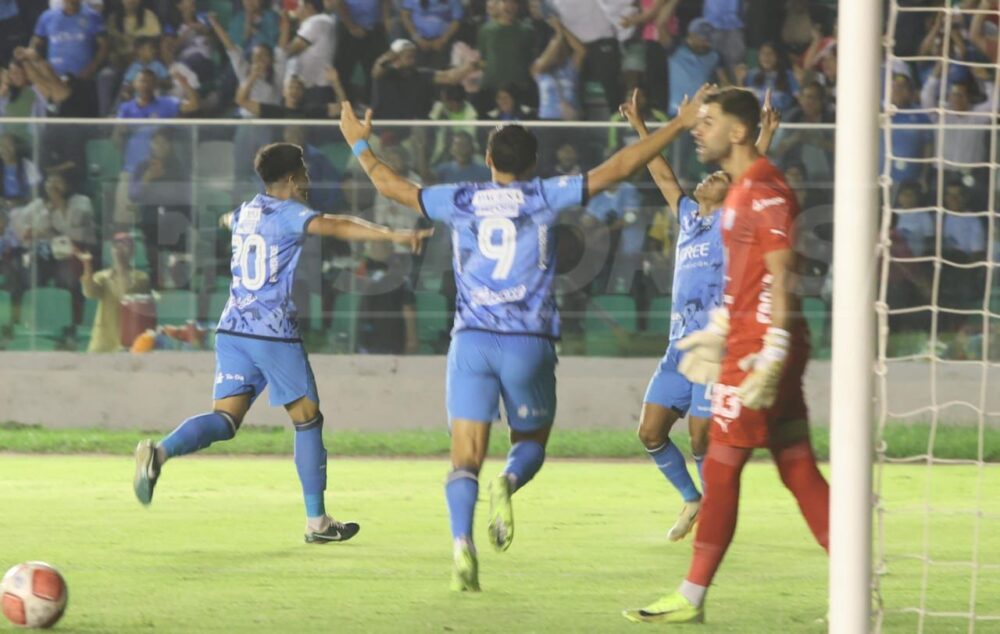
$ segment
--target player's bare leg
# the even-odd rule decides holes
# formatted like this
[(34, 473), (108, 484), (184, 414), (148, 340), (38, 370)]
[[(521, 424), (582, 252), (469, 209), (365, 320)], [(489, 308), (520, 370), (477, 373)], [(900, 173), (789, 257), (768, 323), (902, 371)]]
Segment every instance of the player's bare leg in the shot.
[(687, 623), (704, 621), (704, 599), (708, 588), (719, 566), (735, 532), (742, 469), (752, 453), (751, 449), (732, 447), (716, 442), (709, 445), (704, 468), (706, 484), (706, 494), (702, 502), (701, 519), (696, 530), (693, 559), (688, 575), (678, 590), (643, 608), (626, 610), (623, 615), (631, 621), (640, 622)]
[(514, 525), (511, 496), (530, 481), (541, 467), (544, 460), (545, 451), (551, 430), (551, 425), (532, 431), (510, 430), (511, 448), (505, 470), (490, 483), (490, 508), (488, 529), (491, 542), (498, 551), (505, 551), (510, 547), (514, 534)]
[(208, 446), (215, 442), (233, 438), (250, 406), (250, 397), (246, 393), (213, 401), (213, 411), (187, 419), (159, 443), (149, 439), (141, 441), (135, 451), (135, 468), (133, 484), (135, 495), (143, 505), (151, 504), (154, 489), (164, 464), (170, 458), (195, 452)]
[(478, 495), (478, 476), (485, 458), (488, 447), (490, 428), (489, 422), (453, 419), (451, 423), (451, 470), (446, 481), (445, 490), (449, 511), (453, 543), (453, 572), (451, 586), (452, 591), (479, 591), (478, 562), (472, 531), (475, 506)]
[[(670, 430), (681, 415), (675, 410), (656, 403), (644, 401), (637, 435), (656, 466), (681, 495), (684, 501), (681, 511), (674, 525), (668, 532), (668, 539), (679, 542), (692, 530), (700, 509), (702, 496), (691, 478), (683, 457), (669, 439)], [(698, 441), (707, 446), (707, 425), (701, 425), (697, 428), (701, 434)], [(692, 428), (692, 451), (698, 455), (694, 448), (695, 442), (695, 433)]]
[(307, 397), (302, 397), (284, 406), (295, 428), (294, 460), (302, 486), (307, 518), (305, 542), (318, 544), (347, 541), (357, 534), (360, 529), (359, 524), (352, 522), (341, 522), (327, 515), (325, 507), (325, 492), (327, 480), (327, 454), (323, 441), (322, 431), (324, 419), (318, 403)]

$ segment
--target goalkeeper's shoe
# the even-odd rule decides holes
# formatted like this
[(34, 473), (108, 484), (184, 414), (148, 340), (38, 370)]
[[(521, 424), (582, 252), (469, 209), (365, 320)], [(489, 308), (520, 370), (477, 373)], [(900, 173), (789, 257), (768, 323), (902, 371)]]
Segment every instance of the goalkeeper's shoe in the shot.
[(512, 542), (514, 532), (513, 515), (511, 499), (511, 484), (506, 474), (501, 472), (490, 484), (490, 506), (488, 530), (490, 541), (497, 550), (502, 552), (508, 549)]
[(685, 503), (674, 525), (668, 532), (668, 539), (673, 542), (680, 541), (691, 532), (697, 520), (699, 513), (701, 504), (701, 500), (694, 501)]
[(471, 543), (464, 541), (456, 541), (453, 556), (453, 570), (450, 590), (458, 592), (480, 592), (480, 587), (478, 577), (478, 562), (475, 550)]
[(142, 504), (148, 506), (151, 502), (155, 486), (160, 473), (161, 465), (158, 461), (155, 442), (151, 439), (147, 439), (139, 442), (135, 451), (135, 468), (133, 484), (135, 495)]
[(662, 623), (704, 623), (704, 607), (692, 605), (680, 592), (674, 592), (643, 608), (625, 610), (622, 615), (628, 620), (633, 622)]
[(307, 525), (305, 536), (305, 542), (308, 543), (320, 544), (332, 542), (341, 542), (346, 541), (352, 538), (359, 532), (360, 528), (359, 524), (353, 522), (341, 523), (327, 516), (327, 522), (326, 527), (321, 530), (310, 530)]

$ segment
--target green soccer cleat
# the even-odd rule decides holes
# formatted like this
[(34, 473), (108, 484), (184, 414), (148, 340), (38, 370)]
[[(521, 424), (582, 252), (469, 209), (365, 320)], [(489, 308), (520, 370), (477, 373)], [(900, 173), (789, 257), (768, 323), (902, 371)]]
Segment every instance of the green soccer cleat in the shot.
[(690, 623), (704, 623), (704, 608), (692, 604), (678, 591), (666, 596), (644, 608), (638, 609), (631, 609), (623, 611), (623, 616), (631, 622), (660, 623), (673, 623), (677, 624)]
[(456, 542), (454, 550), (453, 571), (450, 589), (456, 592), (480, 592), (480, 587), (478, 577), (478, 560), (473, 546), (469, 542)]
[(160, 465), (157, 460), (155, 443), (150, 439), (145, 439), (138, 444), (135, 451), (135, 469), (133, 485), (136, 497), (142, 504), (148, 506), (151, 502), (155, 485), (160, 473)]
[(685, 503), (674, 525), (668, 532), (668, 539), (673, 542), (680, 541), (691, 532), (697, 520), (701, 504), (701, 499), (694, 501)]
[(360, 530), (359, 524), (353, 522), (341, 523), (329, 517), (329, 523), (325, 529), (317, 531), (312, 531), (307, 528), (304, 539), (306, 543), (319, 544), (334, 542), (342, 542), (347, 541), (354, 537)]
[(488, 527), (490, 540), (496, 550), (501, 552), (507, 550), (511, 545), (514, 533), (514, 528), (511, 498), (511, 484), (505, 473), (500, 473), (490, 484), (490, 517)]

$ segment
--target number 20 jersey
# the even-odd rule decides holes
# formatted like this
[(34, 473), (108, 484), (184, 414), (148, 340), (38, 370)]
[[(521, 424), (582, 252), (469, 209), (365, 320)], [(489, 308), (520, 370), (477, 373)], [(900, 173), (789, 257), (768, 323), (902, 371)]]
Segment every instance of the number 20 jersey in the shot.
[(297, 310), (292, 298), (292, 289), (296, 269), (309, 222), (320, 214), (300, 202), (293, 200), (282, 200), (259, 194), (234, 212), (232, 220), (232, 248), (230, 297), (220, 318), (217, 332), (280, 341), (301, 341), (296, 318)]
[(558, 338), (560, 333), (558, 310), (552, 287), (555, 274), (555, 237), (553, 229), (563, 209), (586, 204), (586, 176), (578, 175), (515, 182), (505, 185), (493, 182), (440, 185), (422, 189), (419, 197), (422, 211), (429, 219), (446, 223), (452, 230), (453, 257), (457, 290), (454, 332), (473, 330)]

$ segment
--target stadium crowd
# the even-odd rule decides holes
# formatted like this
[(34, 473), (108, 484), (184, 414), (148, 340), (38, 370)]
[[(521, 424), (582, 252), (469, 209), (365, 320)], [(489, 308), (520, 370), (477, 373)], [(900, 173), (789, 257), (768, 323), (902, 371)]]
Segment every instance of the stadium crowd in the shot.
[[(310, 201), (320, 210), (356, 213), (397, 228), (413, 227), (420, 219), (362, 186), (331, 120), (348, 99), (356, 109), (373, 108), (376, 119), (441, 121), (441, 126), (381, 126), (378, 149), (394, 167), (423, 183), (487, 179), (481, 153), (487, 128), (461, 124), (473, 121), (621, 121), (616, 105), (637, 89), (646, 120), (665, 122), (703, 82), (747, 87), (762, 99), (768, 89), (784, 123), (833, 123), (837, 87), (836, 2), (813, 0), (223, 0), (50, 0), (0, 0), (0, 117), (125, 119), (228, 118), (274, 120), (273, 125), (223, 126), (192, 126), (4, 124), (0, 133), (0, 275), (18, 321), (20, 299), (29, 286), (53, 284), (72, 293), (72, 330), (86, 321), (84, 296), (92, 285), (78, 254), (86, 253), (113, 274), (112, 237), (126, 232), (142, 250), (152, 288), (198, 291), (197, 317), (211, 321), (210, 296), (226, 269), (228, 248), (198, 217), (211, 205), (215, 217), (258, 188), (248, 157), (263, 143), (282, 139), (303, 145), (314, 184)], [(636, 303), (636, 329), (645, 330), (651, 301), (670, 292), (673, 222), (644, 173), (632, 182), (599, 196), (567, 220), (569, 236), (600, 260), (594, 266), (576, 265), (561, 295), (568, 334), (582, 329), (587, 306), (595, 295), (630, 295)], [(363, 294), (362, 310), (393, 317), (359, 324), (357, 349), (383, 353), (419, 350), (414, 291), (433, 290), (453, 299), (446, 234), (420, 263), (407, 254), (370, 246), (354, 254), (346, 244), (316, 245), (304, 256), (318, 273), (302, 286), (302, 302), (319, 295), (321, 322), (304, 326), (317, 332), (331, 324), (337, 294), (369, 286), (392, 292)], [(943, 194), (942, 257), (960, 263), (984, 260), (988, 241), (986, 218), (960, 213), (987, 209), (989, 168), (967, 166), (991, 162), (988, 128), (950, 130), (940, 137), (928, 130), (896, 129), (892, 134), (894, 207), (917, 208), (937, 204), (939, 179), (932, 164), (918, 160), (944, 153)], [(834, 137), (831, 130), (784, 130), (770, 152), (798, 193), (806, 217), (804, 295), (828, 301)], [(949, 123), (984, 122), (983, 113), (995, 112), (992, 69), (967, 66), (929, 61), (890, 69), (893, 122), (931, 123), (930, 117), (906, 109), (935, 107), (944, 81)], [(957, 15), (949, 27), (938, 13), (907, 13), (897, 23), (897, 55), (940, 55), (947, 33), (951, 60), (996, 61), (997, 20)], [(634, 138), (629, 130), (613, 127), (588, 129), (541, 128), (541, 175), (574, 174)], [(895, 254), (933, 254), (938, 224), (931, 211), (893, 215)], [(941, 305), (967, 307), (983, 300), (985, 269), (946, 267), (939, 284)], [(894, 306), (931, 304), (932, 262), (892, 266)], [(670, 149), (686, 183), (703, 173), (687, 139)], [(203, 168), (220, 157), (227, 170), (206, 187), (193, 167), (201, 157)], [(896, 318), (895, 328), (927, 330), (929, 312)], [(214, 242), (211, 266), (190, 264), (206, 234)], [(229, 157), (204, 154), (204, 142), (225, 142)], [(961, 0), (962, 7), (996, 9), (997, 0)], [(93, 158), (115, 154), (113, 174)], [(907, 0), (906, 5), (940, 6), (944, 0)], [(315, 127), (280, 122), (315, 119)]]

